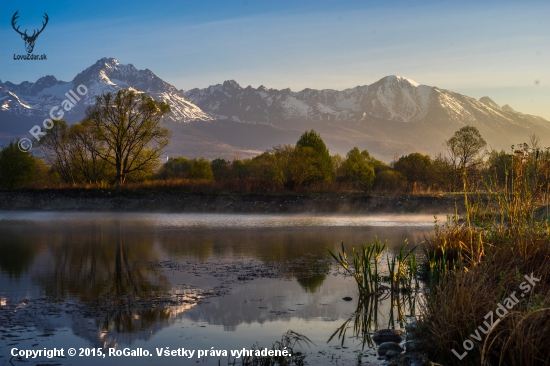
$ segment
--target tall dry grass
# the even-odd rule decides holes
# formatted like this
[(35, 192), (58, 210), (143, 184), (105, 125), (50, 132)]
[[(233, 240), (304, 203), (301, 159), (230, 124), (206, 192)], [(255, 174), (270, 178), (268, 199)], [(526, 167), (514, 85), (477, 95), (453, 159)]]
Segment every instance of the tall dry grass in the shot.
[[(437, 227), (434, 233), (427, 241), (425, 249), (428, 258), (427, 271), (430, 281), (430, 290), (423, 308), (423, 314), (415, 331), (432, 359), (446, 365), (519, 365), (523, 366), (550, 365), (550, 230), (544, 206), (546, 191), (541, 189), (528, 159), (518, 156), (513, 161), (512, 172), (506, 185), (502, 187), (487, 185), (489, 193), (480, 194), (475, 192), (464, 195), (465, 213), (459, 217), (455, 216), (442, 227)], [(523, 283), (528, 282), (524, 276), (531, 274), (539, 280), (527, 290)], [(500, 318), (496, 311), (500, 304), (508, 306)], [(465, 192), (470, 192), (466, 176), (464, 182)], [(494, 327), (487, 316), (491, 311), (493, 315)], [(463, 358), (457, 357), (452, 350)]]

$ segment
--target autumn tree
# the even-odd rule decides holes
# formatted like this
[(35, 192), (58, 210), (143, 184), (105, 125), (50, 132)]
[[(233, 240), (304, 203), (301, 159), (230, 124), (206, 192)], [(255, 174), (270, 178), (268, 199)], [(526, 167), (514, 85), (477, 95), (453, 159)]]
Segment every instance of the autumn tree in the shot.
[(405, 177), (410, 188), (414, 187), (416, 183), (428, 184), (430, 180), (430, 173), (432, 162), (429, 156), (418, 153), (412, 153), (408, 155), (400, 157), (394, 164), (394, 169)]
[(151, 170), (158, 162), (164, 148), (168, 145), (171, 134), (167, 128), (163, 127), (161, 123), (165, 115), (171, 111), (168, 104), (164, 102), (158, 102), (144, 94), (130, 90), (122, 89), (115, 94), (107, 93), (97, 97), (95, 105), (89, 108), (86, 113), (86, 119), (92, 130), (94, 138), (102, 143), (102, 148), (92, 148), (95, 154), (115, 169), (115, 181), (120, 185), (124, 184), (129, 174), (136, 172)]
[(191, 159), (187, 159), (183, 157), (176, 158), (171, 158), (161, 167), (159, 174), (160, 178), (165, 179), (181, 178), (207, 180), (213, 181), (214, 177), (211, 165), (209, 161), (202, 157), (198, 159), (195, 158)]
[[(312, 129), (303, 133), (297, 142), (296, 145), (292, 164), (296, 173), (300, 176), (300, 185), (308, 185), (323, 181), (331, 181), (334, 176), (334, 168), (333, 161), (325, 144), (320, 135)], [(305, 171), (300, 172), (300, 168)]]
[(362, 154), (357, 147), (355, 147), (347, 153), (346, 158), (343, 162), (340, 168), (342, 172), (343, 180), (357, 184), (364, 189), (371, 189), (375, 178), (375, 173), (374, 168), (368, 160), (371, 156), (367, 154)]
[(96, 183), (113, 180), (115, 175), (114, 170), (109, 164), (100, 157), (98, 152), (106, 150), (105, 146), (102, 142), (95, 138), (93, 131), (93, 126), (86, 120), (69, 126), (64, 120), (55, 121), (53, 128), (40, 140), (39, 147), (48, 162), (63, 181), (67, 183)]

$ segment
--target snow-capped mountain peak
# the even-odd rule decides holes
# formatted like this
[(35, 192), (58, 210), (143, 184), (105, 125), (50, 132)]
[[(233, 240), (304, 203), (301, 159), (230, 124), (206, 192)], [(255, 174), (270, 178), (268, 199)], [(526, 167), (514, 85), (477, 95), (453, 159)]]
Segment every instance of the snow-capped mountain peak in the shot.
[(388, 83), (394, 83), (392, 82), (403, 83), (407, 83), (415, 87), (417, 87), (420, 85), (419, 84), (412, 80), (405, 77), (400, 76), (396, 75), (390, 75), (385, 77), (381, 80), (383, 80)]
[(494, 109), (501, 109), (501, 107), (490, 98), (488, 96), (484, 96), (479, 99), (479, 102), (483, 103), (485, 105)]
[[(114, 93), (121, 89), (134, 89), (148, 94), (156, 100), (167, 102), (171, 107), (172, 111), (169, 116), (169, 120), (181, 122), (197, 121), (207, 121), (213, 119), (186, 98), (184, 94), (171, 85), (159, 78), (149, 69), (139, 70), (131, 64), (122, 64), (114, 58), (102, 58), (80, 73), (70, 82), (59, 81), (53, 76), (42, 77), (34, 83), (24, 82), (18, 85), (7, 82), (0, 89), (0, 100), (7, 100), (2, 104), (10, 107), (3, 108), (15, 114), (28, 117), (44, 117), (52, 107), (57, 106), (66, 98), (65, 94), (82, 84), (87, 87), (88, 92), (82, 102), (65, 114), (65, 118), (71, 120), (77, 120), (83, 117), (86, 107), (95, 103), (95, 97), (109, 92)], [(17, 99), (5, 91), (17, 94)]]

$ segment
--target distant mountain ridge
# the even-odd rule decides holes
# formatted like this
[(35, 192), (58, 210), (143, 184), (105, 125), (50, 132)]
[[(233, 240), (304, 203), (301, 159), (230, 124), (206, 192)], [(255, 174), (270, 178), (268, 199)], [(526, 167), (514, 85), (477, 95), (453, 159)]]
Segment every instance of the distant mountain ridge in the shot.
[(550, 128), (550, 123), (541, 117), (525, 115), (515, 111), (508, 106), (503, 109), (488, 97), (483, 97), (479, 100), (446, 90), (419, 84), (404, 77), (392, 75), (385, 77), (370, 85), (359, 86), (341, 91), (328, 89), (320, 90), (310, 89), (294, 92), (289, 89), (268, 89), (263, 86), (256, 88), (249, 87), (243, 88), (233, 80), (201, 89), (192, 89), (183, 93), (193, 102), (216, 119), (261, 123), (276, 123), (282, 120), (321, 121), (325, 120), (338, 121), (367, 121), (372, 118), (407, 123), (442, 123), (482, 125), (500, 125), (507, 123), (523, 126), (527, 128), (538, 126)]
[(545, 143), (550, 144), (550, 122), (541, 117), (523, 114), (506, 105), (501, 107), (488, 97), (477, 99), (433, 86), (421, 85), (405, 77), (393, 75), (384, 77), (373, 84), (354, 87), (340, 91), (329, 89), (317, 90), (308, 88), (296, 92), (289, 89), (277, 89), (242, 87), (234, 79), (202, 89), (180, 90), (158, 77), (149, 69), (139, 70), (130, 64), (120, 64), (115, 58), (102, 58), (68, 82), (58, 80), (49, 74), (32, 83), (26, 81), (19, 84), (0, 81), (0, 138), (3, 142), (15, 137), (24, 137), (31, 126), (42, 123), (52, 107), (61, 105), (66, 93), (83, 83), (88, 89), (87, 96), (63, 117), (70, 123), (81, 120), (87, 107), (93, 104), (96, 96), (124, 88), (130, 88), (147, 93), (155, 99), (170, 104), (172, 111), (168, 118), (168, 126), (174, 133), (169, 151), (170, 155), (218, 157), (251, 156), (279, 143), (293, 143), (304, 129), (313, 128), (321, 132), (332, 152), (345, 153), (355, 145), (368, 150), (389, 161), (396, 155), (417, 151), (434, 154), (442, 150), (442, 142), (463, 125), (477, 126), (492, 147), (506, 149), (512, 144), (525, 141), (530, 134), (537, 133)]

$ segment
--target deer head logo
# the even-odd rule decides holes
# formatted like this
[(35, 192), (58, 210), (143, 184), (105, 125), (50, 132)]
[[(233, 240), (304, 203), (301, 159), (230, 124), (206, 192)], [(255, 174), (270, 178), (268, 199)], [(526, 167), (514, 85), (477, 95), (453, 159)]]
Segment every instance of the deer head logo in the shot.
[(47, 24), (49, 19), (48, 15), (45, 13), (44, 17), (45, 21), (42, 25), (42, 29), (38, 30), (34, 30), (33, 35), (29, 36), (26, 29), (23, 33), (19, 31), (19, 27), (20, 26), (16, 27), (16, 20), (19, 16), (18, 15), (18, 11), (16, 11), (12, 18), (12, 26), (15, 31), (20, 34), (22, 38), (25, 42), (25, 47), (28, 54), (32, 53), (34, 48), (35, 42), (40, 33), (43, 31)]

